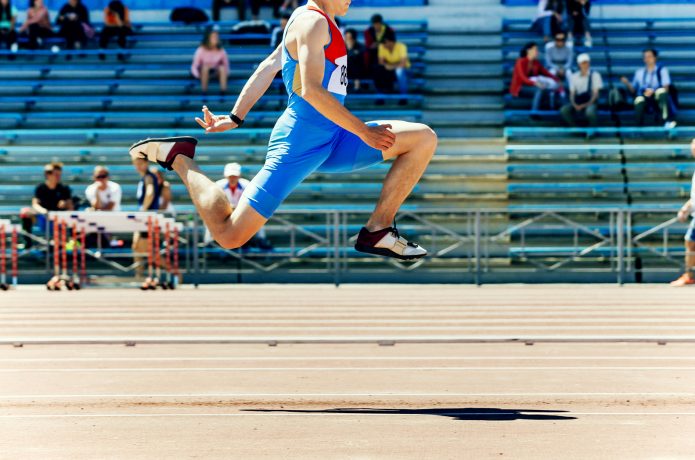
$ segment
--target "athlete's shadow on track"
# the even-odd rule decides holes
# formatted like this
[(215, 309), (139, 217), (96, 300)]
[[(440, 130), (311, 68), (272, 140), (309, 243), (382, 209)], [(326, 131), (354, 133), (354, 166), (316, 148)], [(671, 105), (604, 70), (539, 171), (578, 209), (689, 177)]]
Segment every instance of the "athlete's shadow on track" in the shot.
[(568, 412), (557, 410), (538, 410), (483, 408), (440, 408), (418, 409), (385, 409), (363, 408), (335, 408), (337, 409), (310, 410), (260, 409), (256, 410), (250, 409), (244, 410), (250, 412), (320, 414), (341, 414), (364, 415), (424, 415), (448, 417), (456, 420), (483, 421), (546, 420), (575, 420), (576, 417), (557, 415)]

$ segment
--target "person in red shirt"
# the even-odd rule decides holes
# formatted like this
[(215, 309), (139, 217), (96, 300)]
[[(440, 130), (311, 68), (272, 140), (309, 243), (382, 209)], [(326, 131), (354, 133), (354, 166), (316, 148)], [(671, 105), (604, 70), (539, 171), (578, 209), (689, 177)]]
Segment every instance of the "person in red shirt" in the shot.
[(525, 92), (528, 93), (527, 88), (533, 90), (533, 98), (532, 111), (539, 111), (541, 101), (544, 92), (550, 92), (552, 95), (559, 90), (564, 89), (559, 79), (545, 68), (538, 59), (539, 51), (536, 43), (531, 42), (524, 46), (520, 53), (520, 57), (516, 61), (510, 88), (510, 94), (514, 97), (518, 97), (523, 96)]

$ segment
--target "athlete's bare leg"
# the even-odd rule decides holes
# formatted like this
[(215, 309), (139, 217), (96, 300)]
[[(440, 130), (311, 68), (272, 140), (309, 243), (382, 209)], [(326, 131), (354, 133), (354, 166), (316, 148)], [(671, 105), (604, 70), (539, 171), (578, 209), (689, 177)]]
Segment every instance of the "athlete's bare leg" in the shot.
[(421, 178), (434, 154), (437, 147), (437, 137), (434, 131), (424, 124), (396, 121), (380, 121), (379, 124), (390, 124), (396, 136), (396, 142), (391, 148), (383, 153), (385, 160), (396, 158), (384, 181), (381, 194), (375, 210), (365, 227), (370, 231), (377, 231), (391, 226), (397, 212)]
[(178, 174), (188, 189), (191, 198), (197, 210), (214, 239), (222, 246), (228, 249), (234, 249), (242, 246), (256, 234), (265, 224), (267, 220), (249, 205), (246, 201), (242, 200), (237, 208), (233, 209), (224, 193), (215, 183), (205, 176), (197, 165), (195, 161), (183, 155), (178, 155), (171, 165)]

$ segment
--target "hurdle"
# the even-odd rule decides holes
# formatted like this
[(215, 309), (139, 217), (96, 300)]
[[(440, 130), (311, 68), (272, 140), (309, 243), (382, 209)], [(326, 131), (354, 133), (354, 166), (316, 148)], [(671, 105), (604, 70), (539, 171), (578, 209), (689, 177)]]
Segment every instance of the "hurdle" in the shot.
[[(72, 222), (72, 226), (67, 220), (51, 214), (48, 219), (53, 230), (53, 276), (46, 284), (46, 288), (50, 291), (59, 291), (64, 287), (68, 290), (79, 290), (86, 281), (81, 274), (86, 272), (86, 266), (84, 229), (79, 229), (77, 222)], [(71, 247), (72, 273), (70, 273), (68, 259), (68, 234), (70, 228), (71, 230)], [(79, 266), (81, 261), (82, 267)]]
[[(57, 285), (77, 289), (90, 283), (86, 259), (88, 254), (95, 260), (107, 263), (101, 245), (101, 235), (125, 233), (130, 234), (138, 232), (142, 235), (147, 235), (147, 245), (146, 254), (133, 253), (132, 256), (146, 256), (147, 270), (147, 277), (140, 287), (144, 290), (167, 289), (176, 289), (180, 281), (178, 246), (180, 233), (183, 229), (183, 224), (177, 222), (172, 218), (149, 212), (64, 212), (49, 213), (55, 234), (60, 236), (53, 239), (54, 282), (59, 279)], [(70, 275), (67, 260), (67, 229), (72, 229), (73, 252), (72, 257), (72, 273)], [(87, 249), (85, 242), (87, 234), (96, 234), (98, 243), (96, 250)]]
[[(12, 223), (10, 220), (0, 219), (0, 290), (5, 291), (17, 287), (19, 275), (18, 270), (18, 240), (19, 226)], [(7, 268), (8, 262), (8, 252), (7, 243), (8, 235), (10, 240), (9, 254), (10, 266), (9, 277), (12, 281), (8, 282), (8, 272)]]

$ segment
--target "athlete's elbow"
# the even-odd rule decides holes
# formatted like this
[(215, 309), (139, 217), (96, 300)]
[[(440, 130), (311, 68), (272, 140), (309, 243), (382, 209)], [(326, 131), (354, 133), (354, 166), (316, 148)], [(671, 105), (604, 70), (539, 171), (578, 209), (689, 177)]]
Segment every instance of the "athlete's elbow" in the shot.
[(316, 100), (319, 93), (319, 90), (314, 86), (302, 86), (300, 93), (300, 96), (306, 101), (311, 103), (311, 102)]

